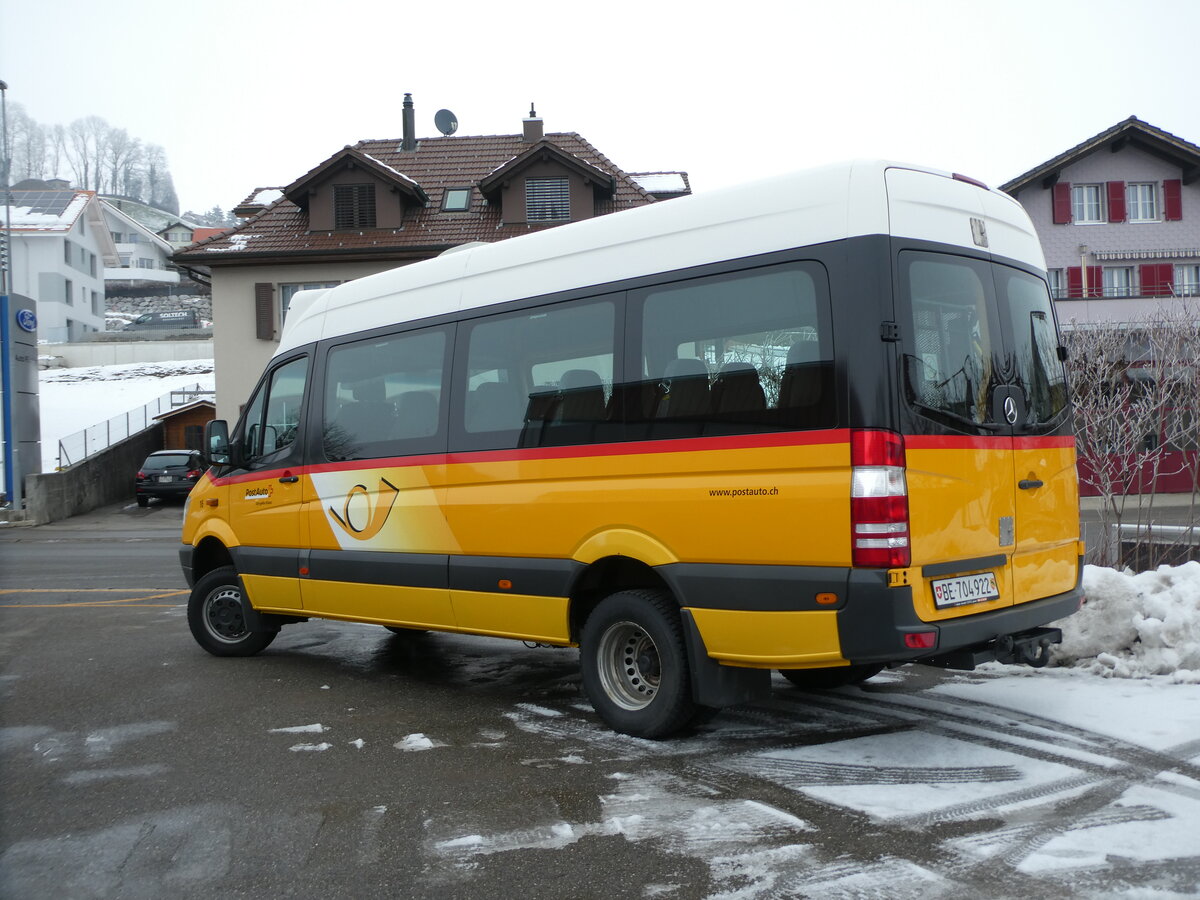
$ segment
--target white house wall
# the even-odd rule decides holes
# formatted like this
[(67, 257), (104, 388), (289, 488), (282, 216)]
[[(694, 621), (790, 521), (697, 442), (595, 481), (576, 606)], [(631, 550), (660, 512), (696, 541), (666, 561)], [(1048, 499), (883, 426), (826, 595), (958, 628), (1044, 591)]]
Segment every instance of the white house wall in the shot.
[[(14, 292), (37, 300), (38, 340), (57, 343), (81, 338), (88, 330), (104, 330), (105, 288), (103, 278), (103, 265), (98, 244), (92, 236), (90, 228), (80, 229), (81, 216), (69, 233), (24, 234), (16, 230), (12, 235), (12, 283)], [(96, 257), (96, 275), (92, 276), (88, 267), (80, 268), (76, 254), (74, 264), (65, 263), (63, 243), (64, 238)], [(98, 295), (100, 315), (93, 312), (92, 292)], [(66, 281), (71, 281), (71, 297), (64, 296)]]
[(215, 267), (212, 273), (213, 335), (217, 418), (236, 421), (240, 410), (278, 346), (277, 340), (260, 340), (256, 337), (255, 284), (270, 283), (274, 286), (274, 305), (277, 322), (282, 285), (347, 281), (395, 267), (393, 263), (363, 263), (288, 265), (264, 267)]

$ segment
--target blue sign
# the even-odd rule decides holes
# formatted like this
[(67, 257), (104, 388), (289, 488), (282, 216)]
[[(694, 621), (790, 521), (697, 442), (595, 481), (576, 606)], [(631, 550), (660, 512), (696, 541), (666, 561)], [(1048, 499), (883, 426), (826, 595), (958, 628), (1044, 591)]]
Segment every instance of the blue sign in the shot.
[(35, 333), (37, 326), (37, 319), (36, 314), (31, 310), (26, 308), (19, 310), (16, 314), (16, 320), (19, 327), (26, 332), (31, 333)]

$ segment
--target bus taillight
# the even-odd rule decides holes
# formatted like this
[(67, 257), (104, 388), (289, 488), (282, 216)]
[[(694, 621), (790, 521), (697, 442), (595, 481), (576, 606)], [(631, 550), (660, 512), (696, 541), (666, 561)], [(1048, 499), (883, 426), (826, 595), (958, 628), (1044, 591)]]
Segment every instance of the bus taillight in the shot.
[(852, 562), (855, 567), (900, 568), (909, 566), (911, 558), (909, 534), (908, 498), (905, 471), (905, 453), (903, 437), (893, 432), (878, 430), (855, 430), (850, 433), (852, 473), (851, 502)]

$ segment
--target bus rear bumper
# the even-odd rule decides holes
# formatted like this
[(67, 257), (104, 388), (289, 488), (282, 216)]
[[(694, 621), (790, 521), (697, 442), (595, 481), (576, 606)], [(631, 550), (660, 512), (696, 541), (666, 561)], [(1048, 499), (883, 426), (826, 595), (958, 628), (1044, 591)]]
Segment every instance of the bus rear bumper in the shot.
[[(867, 590), (850, 591), (851, 600), (839, 613), (839, 638), (843, 655), (852, 663), (920, 662), (951, 668), (972, 669), (983, 661), (1023, 662), (1042, 666), (1048, 657), (1049, 644), (1061, 642), (1061, 630), (1043, 627), (1074, 614), (1082, 605), (1083, 591), (1079, 581), (1070, 591), (1004, 608), (933, 622), (920, 621), (914, 611), (909, 587), (886, 588), (880, 575), (875, 585), (859, 585)], [(852, 584), (860, 576), (865, 582), (874, 573), (851, 573)]]

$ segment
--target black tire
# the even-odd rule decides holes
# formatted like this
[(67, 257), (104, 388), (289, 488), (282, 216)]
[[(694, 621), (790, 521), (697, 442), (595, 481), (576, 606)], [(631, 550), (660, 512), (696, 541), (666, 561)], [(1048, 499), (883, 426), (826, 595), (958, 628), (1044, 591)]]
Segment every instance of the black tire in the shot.
[(257, 632), (249, 631), (245, 625), (243, 606), (246, 602), (236, 571), (232, 566), (225, 566), (212, 571), (199, 579), (191, 593), (188, 606), (188, 620), (191, 633), (200, 646), (215, 656), (226, 657), (255, 655), (269, 645), (276, 637), (277, 631)]
[(810, 669), (780, 669), (780, 673), (795, 686), (804, 689), (828, 689), (860, 683), (872, 677), (882, 671), (884, 665), (863, 664), (837, 667)]
[(148, 507), (149, 501), (149, 497), (145, 496), (137, 496), (136, 499), (137, 505), (142, 508)]
[(583, 688), (600, 718), (616, 731), (638, 737), (653, 739), (666, 738), (687, 726), (699, 711), (691, 696), (690, 674), (678, 608), (666, 593), (648, 590), (632, 590), (615, 593), (601, 601), (585, 622), (580, 639)]

